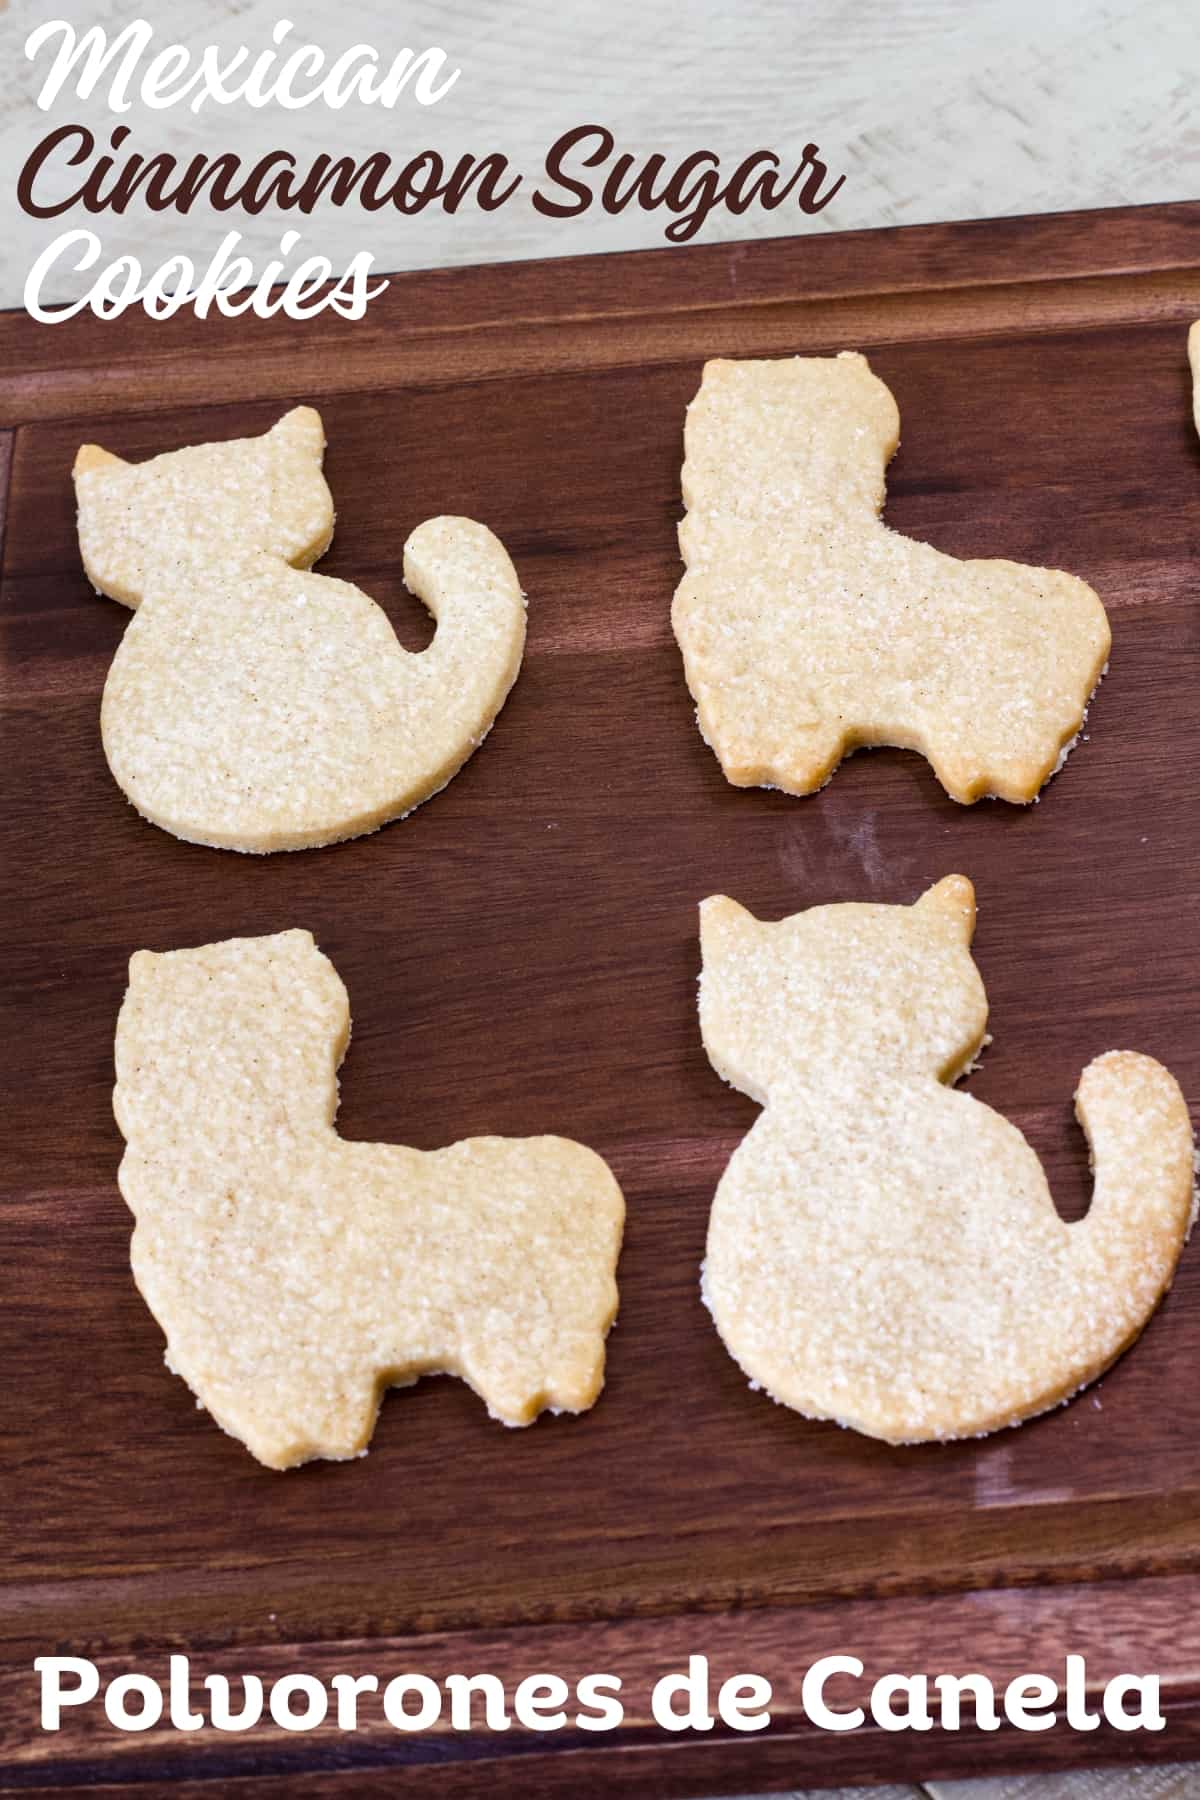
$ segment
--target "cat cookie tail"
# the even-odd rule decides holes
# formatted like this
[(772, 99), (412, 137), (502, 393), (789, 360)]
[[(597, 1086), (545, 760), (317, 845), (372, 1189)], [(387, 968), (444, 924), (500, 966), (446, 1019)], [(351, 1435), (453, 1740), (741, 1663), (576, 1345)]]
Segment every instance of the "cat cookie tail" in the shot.
[(485, 731), (507, 695), (519, 668), (525, 640), (525, 603), (516, 571), (500, 540), (485, 526), (465, 517), (441, 516), (423, 522), (409, 537), (404, 547), (403, 573), (406, 586), (425, 604), (438, 623), (435, 638), (424, 655), (453, 673), (452, 691), (464, 702), (471, 696), (470, 710), (488, 713)]
[(1105, 1288), (1109, 1290), (1114, 1329), (1124, 1328), (1126, 1342), (1136, 1335), (1172, 1281), (1176, 1264), (1196, 1215), (1194, 1139), (1185, 1102), (1177, 1082), (1161, 1064), (1139, 1053), (1113, 1051), (1096, 1058), (1083, 1073), (1076, 1097), (1076, 1113), (1091, 1145), (1095, 1192), (1087, 1218), (1074, 1227), (1086, 1244), (1087, 1279), (1100, 1305)]

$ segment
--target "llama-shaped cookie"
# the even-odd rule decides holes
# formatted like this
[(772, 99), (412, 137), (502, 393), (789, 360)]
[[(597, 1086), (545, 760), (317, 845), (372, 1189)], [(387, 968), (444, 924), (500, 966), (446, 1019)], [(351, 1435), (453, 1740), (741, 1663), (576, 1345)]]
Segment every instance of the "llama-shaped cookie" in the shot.
[(138, 610), (114, 658), (101, 702), (102, 739), (112, 774), (139, 812), (180, 839), (257, 853), (317, 846), (362, 834), (407, 813), (446, 784), (485, 736), (516, 678), (524, 645), (525, 605), (515, 572), (502, 544), (481, 523), (443, 516), (419, 525), (404, 546), (404, 579), (437, 619), (433, 643), (416, 655), (401, 647), (384, 612), (355, 585), (307, 572), (331, 541), (334, 514), (322, 467), (324, 437), (320, 416), (298, 406), (261, 437), (188, 447), (133, 466), (92, 445), (81, 447), (74, 468), (82, 559), (96, 589)]
[(1079, 731), (1109, 653), (1110, 633), (1104, 609), (1092, 589), (1070, 574), (1003, 561), (961, 561), (890, 530), (879, 518), (885, 495), (884, 471), (899, 442), (899, 416), (893, 396), (859, 353), (830, 358), (708, 363), (687, 416), (680, 544), (687, 572), (674, 597), (673, 622), (701, 732), (734, 786), (770, 785), (801, 795), (822, 787), (845, 754), (864, 745), (892, 745), (921, 751), (951, 798), (967, 804), (985, 796), (1029, 802), (1063, 761)]
[(1193, 1138), (1181, 1090), (1160, 1063), (1132, 1052), (1109, 1052), (1086, 1067), (1075, 1099), (1093, 1153), (1094, 1195), (1086, 1218), (1067, 1225), (1054, 1207), (1040, 1162), (1022, 1135), (999, 1114), (949, 1085), (968, 1070), (985, 1040), (985, 992), (970, 952), (975, 910), (971, 882), (949, 875), (910, 907), (862, 904), (821, 905), (776, 923), (760, 922), (727, 897), (703, 903), (700, 1014), (704, 1044), (715, 1070), (766, 1109), (731, 1158), (713, 1201), (702, 1290), (727, 1349), (758, 1388), (810, 1417), (831, 1419), (892, 1443), (957, 1438), (1013, 1425), (1065, 1399), (1101, 1373), (1137, 1337), (1170, 1283), (1193, 1216)]
[(137, 1221), (130, 1254), (136, 1283), (167, 1338), (166, 1359), (217, 1421), (270, 1467), (285, 1468), (316, 1457), (347, 1458), (363, 1452), (372, 1433), (382, 1390), (436, 1371), (460, 1375), (480, 1394), (492, 1415), (510, 1425), (525, 1425), (544, 1409), (578, 1412), (592, 1405), (602, 1385), (605, 1336), (617, 1310), (615, 1271), (625, 1213), (620, 1189), (601, 1158), (577, 1143), (556, 1137), (467, 1139), (437, 1152), (342, 1140), (334, 1129), (338, 1070), (351, 1029), (346, 989), (306, 930), (157, 954), (137, 952), (117, 1027), (115, 1113), (128, 1145), (120, 1167), (120, 1188)]

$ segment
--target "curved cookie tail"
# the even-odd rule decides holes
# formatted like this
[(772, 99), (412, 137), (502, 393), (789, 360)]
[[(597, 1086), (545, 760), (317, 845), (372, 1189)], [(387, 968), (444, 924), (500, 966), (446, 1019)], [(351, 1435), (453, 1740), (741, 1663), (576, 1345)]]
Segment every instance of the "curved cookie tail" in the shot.
[(434, 640), (420, 656), (429, 669), (453, 670), (454, 680), (447, 690), (466, 711), (486, 717), (485, 732), (506, 697), (519, 669), (525, 640), (525, 601), (513, 564), (499, 539), (485, 526), (468, 518), (442, 515), (426, 521), (412, 532), (404, 547), (404, 582), (434, 616), (437, 625)]
[(1090, 1211), (1071, 1231), (1079, 1234), (1092, 1306), (1104, 1303), (1119, 1341), (1113, 1353), (1138, 1334), (1171, 1283), (1179, 1257), (1196, 1216), (1194, 1139), (1185, 1102), (1177, 1082), (1159, 1062), (1138, 1053), (1115, 1051), (1099, 1056), (1084, 1071), (1076, 1096), (1076, 1114), (1090, 1144), (1095, 1186)]

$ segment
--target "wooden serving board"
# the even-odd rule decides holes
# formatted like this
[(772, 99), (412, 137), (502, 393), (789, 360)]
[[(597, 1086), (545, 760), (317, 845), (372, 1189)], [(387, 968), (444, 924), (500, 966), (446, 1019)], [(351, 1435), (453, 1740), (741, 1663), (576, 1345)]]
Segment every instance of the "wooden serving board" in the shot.
[[(1200, 204), (406, 275), (358, 323), (78, 321), (52, 328), (0, 317), (0, 420), (9, 469), (3, 567), (7, 1020), (0, 1043), (9, 1112), (3, 1170), (5, 1511), (0, 1702), (7, 1783), (59, 1792), (188, 1778), (187, 1793), (377, 1794), (678, 1795), (1200, 1751), (1200, 1244), (1138, 1347), (1095, 1390), (1043, 1420), (979, 1443), (896, 1450), (797, 1416), (750, 1392), (701, 1309), (696, 1278), (714, 1184), (757, 1109), (715, 1078), (698, 1040), (696, 902), (724, 890), (766, 917), (841, 898), (906, 901), (951, 869), (974, 877), (995, 1044), (969, 1087), (1028, 1133), (1070, 1217), (1086, 1205), (1087, 1161), (1070, 1103), (1083, 1064), (1114, 1045), (1160, 1056), (1198, 1101), (1196, 832), (1200, 791), (1200, 450), (1192, 427), (1184, 329), (1200, 311)], [(629, 1205), (605, 1395), (591, 1415), (507, 1433), (460, 1382), (433, 1379), (386, 1401), (368, 1460), (272, 1475), (218, 1430), (162, 1365), (162, 1336), (132, 1286), (110, 1098), (113, 1029), (130, 953), (309, 926), (348, 983), (355, 1026), (339, 1117), (345, 1135), (432, 1147), (475, 1133), (569, 1133), (611, 1161)], [(524, 671), (487, 745), (440, 797), (381, 834), (331, 850), (257, 860), (186, 846), (138, 819), (109, 778), (98, 739), (98, 696), (128, 615), (92, 593), (79, 567), (69, 469), (83, 439), (136, 459), (182, 443), (258, 431), (297, 400), (321, 405), (339, 526), (324, 571), (354, 579), (387, 606), (406, 644), (429, 635), (400, 581), (400, 544), (414, 524), (440, 510), (479, 516), (504, 539), (530, 596)], [(900, 402), (904, 443), (891, 468), (888, 521), (951, 552), (1059, 564), (1092, 581), (1111, 611), (1114, 655), (1082, 745), (1036, 807), (954, 806), (914, 754), (858, 755), (814, 798), (732, 790), (698, 736), (670, 629), (683, 412), (706, 356), (820, 352), (863, 347)], [(355, 1736), (117, 1734), (92, 1710), (40, 1734), (31, 1657), (61, 1647), (117, 1668), (163, 1669), (167, 1650), (190, 1651), (197, 1672), (366, 1671), (618, 1672), (628, 1712), (619, 1732), (407, 1737), (376, 1721)], [(817, 1733), (800, 1713), (799, 1677), (818, 1654), (857, 1651), (872, 1674), (908, 1669), (1060, 1672), (1065, 1652), (1085, 1653), (1094, 1685), (1121, 1669), (1161, 1671), (1169, 1726), (1161, 1735)], [(650, 1683), (694, 1652), (775, 1683), (773, 1726), (760, 1736), (665, 1734), (648, 1720)]]

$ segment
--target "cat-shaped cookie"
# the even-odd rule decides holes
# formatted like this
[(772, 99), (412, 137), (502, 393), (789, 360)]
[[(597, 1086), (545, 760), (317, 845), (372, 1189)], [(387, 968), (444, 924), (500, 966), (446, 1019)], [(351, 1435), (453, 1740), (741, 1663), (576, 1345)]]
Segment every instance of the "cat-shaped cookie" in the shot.
[(558, 1137), (470, 1139), (434, 1152), (343, 1139), (336, 1133), (337, 1073), (351, 1031), (346, 989), (307, 931), (292, 930), (156, 955), (138, 951), (117, 1026), (115, 1112), (127, 1145), (120, 1169), (120, 1188), (136, 1219), (130, 1255), (137, 1285), (167, 1338), (167, 1360), (218, 1422), (270, 1467), (360, 1454), (372, 1435), (382, 1390), (440, 1370), (462, 1376), (505, 1424), (524, 1425), (543, 1409), (578, 1412), (592, 1405), (603, 1382), (605, 1336), (618, 1308), (614, 1273), (625, 1215), (621, 1192), (603, 1160), (582, 1145)]
[(1092, 589), (1070, 574), (1003, 561), (961, 561), (892, 531), (881, 522), (886, 467), (900, 440), (896, 401), (860, 354), (847, 352), (833, 358), (708, 363), (686, 421), (680, 542), (687, 573), (676, 591), (672, 617), (700, 727), (731, 783), (808, 794), (827, 782), (844, 755), (863, 745), (892, 745), (921, 751), (950, 796), (965, 804), (986, 796), (1027, 803), (1061, 764), (1078, 733), (1109, 653), (1110, 633), (1104, 609)]
[(318, 413), (298, 406), (261, 437), (188, 447), (133, 466), (92, 445), (81, 447), (74, 468), (82, 559), (94, 587), (138, 611), (114, 657), (101, 702), (101, 736), (112, 773), (139, 813), (183, 840), (261, 853), (323, 845), (370, 831), (410, 811), (446, 784), (485, 736), (515, 680), (524, 647), (525, 615), (521, 589), (505, 549), (487, 528), (466, 518), (438, 517), (416, 528), (404, 546), (404, 579), (438, 621), (433, 642), (418, 655), (401, 647), (383, 610), (350, 583), (307, 572), (331, 541), (334, 515), (322, 469), (324, 434)]
[(809, 1417), (831, 1419), (892, 1443), (957, 1438), (1015, 1424), (1056, 1404), (1099, 1375), (1140, 1333), (1170, 1282), (1193, 1216), (1193, 1139), (1184, 1100), (1171, 1074), (1147, 1056), (1122, 1051), (1101, 1055), (1084, 1070), (1075, 1103), (1094, 1158), (1094, 1196), (1085, 1219), (1065, 1224), (1054, 1207), (1040, 1163), (1020, 1132), (990, 1108), (949, 1086), (970, 1068), (985, 1039), (987, 999), (969, 949), (976, 911), (970, 881), (949, 875), (911, 907), (859, 904), (821, 905), (776, 923), (760, 922), (727, 897), (703, 903), (700, 1015), (704, 1044), (715, 1070), (766, 1109), (726, 1167), (712, 1206), (702, 1291), (727, 1348), (755, 1385)]

